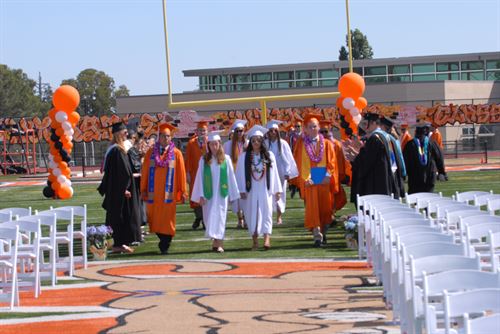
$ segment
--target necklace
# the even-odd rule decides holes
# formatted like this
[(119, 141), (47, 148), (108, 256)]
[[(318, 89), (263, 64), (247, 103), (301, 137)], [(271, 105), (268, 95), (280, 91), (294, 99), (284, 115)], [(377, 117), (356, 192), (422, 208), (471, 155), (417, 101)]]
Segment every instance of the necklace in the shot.
[(319, 149), (317, 153), (316, 150), (316, 144), (312, 142), (312, 141), (308, 136), (304, 135), (303, 136), (305, 147), (307, 154), (312, 162), (319, 163), (322, 159), (324, 151), (324, 137), (320, 134), (318, 138), (319, 138)]
[(256, 181), (260, 181), (263, 177), (266, 171), (266, 164), (262, 161), (264, 160), (260, 157), (260, 153), (257, 159), (255, 159), (255, 155), (253, 149), (251, 152), (251, 172), (252, 178)]
[(172, 141), (165, 149), (164, 152), (160, 156), (160, 145), (158, 141), (154, 146), (153, 151), (153, 153), (155, 161), (155, 165), (158, 166), (163, 167), (167, 167), (170, 160), (172, 160), (174, 156), (174, 145)]

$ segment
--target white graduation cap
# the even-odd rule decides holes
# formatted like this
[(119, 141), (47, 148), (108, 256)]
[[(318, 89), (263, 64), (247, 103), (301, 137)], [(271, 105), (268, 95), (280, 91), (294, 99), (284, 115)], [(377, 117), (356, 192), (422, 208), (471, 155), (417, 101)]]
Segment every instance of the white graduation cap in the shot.
[(282, 121), (276, 120), (272, 120), (268, 122), (267, 121), (266, 128), (270, 130), (271, 129), (279, 129), (279, 125), (283, 123)]
[(207, 141), (209, 142), (214, 141), (221, 140), (221, 136), (224, 131), (222, 130), (218, 131), (213, 131), (208, 133), (208, 137)]
[(246, 120), (238, 119), (232, 124), (231, 129), (231, 131), (233, 131), (238, 128), (244, 128), (247, 122)]
[(263, 137), (268, 131), (269, 130), (260, 125), (254, 125), (247, 133), (247, 137), (250, 138), (255, 136), (259, 136)]

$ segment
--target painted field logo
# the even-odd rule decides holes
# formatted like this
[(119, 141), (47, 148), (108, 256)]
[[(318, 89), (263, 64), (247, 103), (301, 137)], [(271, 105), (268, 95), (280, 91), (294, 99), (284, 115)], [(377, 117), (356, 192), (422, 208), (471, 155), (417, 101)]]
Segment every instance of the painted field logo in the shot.
[(323, 313), (307, 313), (302, 315), (306, 317), (318, 319), (323, 320), (331, 320), (341, 322), (365, 322), (378, 320), (386, 318), (384, 315), (374, 313), (360, 312), (327, 312)]

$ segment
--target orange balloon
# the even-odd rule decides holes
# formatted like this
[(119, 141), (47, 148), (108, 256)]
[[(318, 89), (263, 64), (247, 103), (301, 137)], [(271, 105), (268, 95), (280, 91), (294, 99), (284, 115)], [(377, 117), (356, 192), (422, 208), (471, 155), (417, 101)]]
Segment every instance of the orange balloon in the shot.
[(359, 74), (352, 72), (344, 74), (340, 79), (338, 86), (339, 91), (344, 98), (349, 97), (355, 100), (362, 96), (365, 89), (365, 83), (363, 78)]
[(60, 123), (56, 122), (55, 120), (51, 120), (51, 125), (50, 123), (51, 128), (56, 129), (60, 127)]
[(70, 168), (66, 167), (66, 168), (61, 170), (61, 173), (68, 178), (70, 178), (71, 174), (71, 172)]
[(73, 193), (72, 189), (68, 186), (62, 186), (57, 192), (58, 197), (62, 199), (67, 199), (71, 198)]
[(61, 187), (61, 185), (57, 182), (57, 178), (55, 182), (52, 182), (51, 187), (56, 193), (57, 193), (57, 192)]
[(64, 136), (64, 129), (63, 129), (60, 127), (58, 127), (55, 132), (56, 132), (56, 135), (61, 138), (62, 137)]
[(58, 163), (62, 161), (62, 160), (61, 156), (57, 153), (58, 154), (53, 154), (54, 158), (53, 158), (55, 163)]
[(342, 97), (338, 97), (336, 100), (336, 106), (340, 109), (344, 108), (343, 107), (342, 103), (343, 103), (344, 98)]
[(77, 108), (80, 101), (80, 96), (77, 90), (73, 87), (69, 85), (62, 85), (54, 92), (53, 97), (53, 103), (56, 109), (68, 112), (73, 111)]
[(67, 163), (64, 161), (62, 161), (58, 163), (58, 165), (59, 169), (63, 170), (63, 169), (67, 168)]
[(360, 111), (365, 108), (368, 104), (367, 99), (363, 97), (359, 97), (356, 101), (355, 105)]
[[(73, 147), (73, 143), (68, 141), (67, 142), (63, 142), (63, 146), (66, 150), (67, 151), (72, 149)], [(69, 151), (68, 154), (70, 153)]]
[(51, 108), (53, 109), (49, 110), (48, 115), (52, 122), (53, 121), (55, 120), (55, 115), (57, 111), (55, 108)]
[(74, 111), (70, 113), (69, 113), (68, 117), (68, 121), (74, 126), (75, 125), (79, 122), (80, 118), (80, 116), (78, 112)]
[(57, 181), (57, 177), (55, 175), (51, 174), (51, 169), (49, 169), (49, 173), (50, 173), (48, 177), (48, 182), (49, 180), (52, 184), (53, 183)]

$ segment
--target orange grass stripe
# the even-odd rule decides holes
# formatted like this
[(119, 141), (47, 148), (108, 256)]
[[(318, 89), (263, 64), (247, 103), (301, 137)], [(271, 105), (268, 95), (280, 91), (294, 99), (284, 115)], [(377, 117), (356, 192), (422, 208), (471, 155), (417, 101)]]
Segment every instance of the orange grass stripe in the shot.
[(97, 334), (106, 329), (116, 326), (118, 323), (117, 319), (111, 317), (109, 318), (102, 318), (78, 320), (58, 321), (39, 322), (31, 323), (24, 323), (12, 325), (8, 325), (0, 326), (0, 333), (5, 334), (18, 334), (22, 333), (39, 334), (61, 333), (68, 334)]

